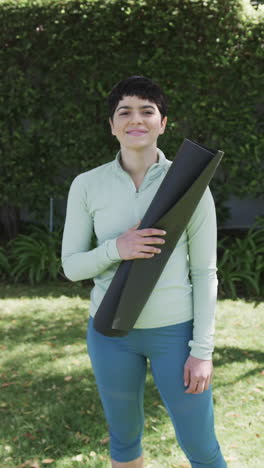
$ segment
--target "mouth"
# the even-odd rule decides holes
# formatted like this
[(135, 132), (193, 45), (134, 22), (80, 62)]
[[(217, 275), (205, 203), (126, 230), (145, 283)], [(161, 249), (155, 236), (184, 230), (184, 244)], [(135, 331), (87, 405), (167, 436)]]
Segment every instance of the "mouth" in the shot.
[(126, 132), (128, 135), (135, 136), (141, 136), (146, 134), (148, 132), (145, 130), (138, 129), (134, 129)]

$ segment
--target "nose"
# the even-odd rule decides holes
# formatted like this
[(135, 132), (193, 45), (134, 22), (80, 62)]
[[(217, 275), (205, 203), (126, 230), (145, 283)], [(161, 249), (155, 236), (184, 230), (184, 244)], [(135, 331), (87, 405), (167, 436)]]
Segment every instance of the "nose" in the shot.
[(135, 124), (141, 123), (143, 121), (143, 117), (140, 112), (136, 111), (132, 112), (131, 111), (130, 118), (130, 123)]

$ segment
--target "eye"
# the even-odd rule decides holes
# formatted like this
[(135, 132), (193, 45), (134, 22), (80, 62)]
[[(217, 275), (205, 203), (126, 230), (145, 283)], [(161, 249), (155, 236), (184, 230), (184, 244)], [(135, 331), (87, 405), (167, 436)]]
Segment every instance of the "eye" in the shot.
[(144, 111), (144, 114), (149, 115), (153, 115), (153, 112), (151, 111)]
[(128, 111), (124, 111), (122, 112), (118, 115), (123, 116), (128, 115), (130, 113)]

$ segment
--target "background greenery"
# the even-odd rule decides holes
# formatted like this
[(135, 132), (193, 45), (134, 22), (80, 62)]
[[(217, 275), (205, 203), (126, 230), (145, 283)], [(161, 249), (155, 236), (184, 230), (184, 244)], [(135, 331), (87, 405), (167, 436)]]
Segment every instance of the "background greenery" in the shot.
[[(264, 217), (258, 217), (254, 225), (247, 231), (236, 233), (219, 233), (217, 253), (218, 257), (217, 267), (218, 265), (219, 293), (219, 298), (230, 297), (234, 299), (238, 297), (264, 298)], [(11, 283), (26, 282), (33, 284), (51, 280), (65, 279), (61, 264), (61, 248), (62, 228), (50, 233), (45, 226), (39, 226), (26, 224), (24, 233), (17, 236), (8, 242), (5, 247), (0, 247), (0, 280)], [(93, 236), (91, 248), (96, 247), (96, 240)], [(84, 283), (92, 284), (91, 280)]]
[(261, 66), (264, 54), (263, 40), (264, 34), (263, 7), (254, 8), (248, 0), (59, 0), (2, 0), (0, 11), (0, 59), (2, 66), (0, 85), (0, 123), (1, 143), (0, 148), (1, 166), (0, 217), (7, 238), (13, 237), (21, 230), (19, 223), (21, 208), (27, 209), (37, 219), (44, 219), (49, 206), (49, 197), (65, 198), (71, 181), (76, 174), (112, 159), (117, 147), (108, 128), (105, 100), (110, 89), (117, 81), (131, 74), (143, 74), (153, 78), (164, 88), (169, 98), (169, 127), (159, 144), (171, 160), (183, 138), (188, 137), (225, 151), (225, 156), (211, 185), (217, 208), (219, 221), (223, 221), (227, 215), (224, 203), (232, 193), (241, 197), (248, 196), (257, 197), (263, 193), (263, 113), (264, 105), (263, 86), (264, 70)]

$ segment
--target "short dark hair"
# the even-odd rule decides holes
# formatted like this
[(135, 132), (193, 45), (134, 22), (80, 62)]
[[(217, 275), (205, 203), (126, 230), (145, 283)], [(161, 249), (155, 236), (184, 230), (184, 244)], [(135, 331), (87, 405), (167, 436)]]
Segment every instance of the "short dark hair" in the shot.
[(112, 119), (119, 102), (121, 100), (126, 96), (136, 96), (142, 99), (146, 99), (156, 104), (160, 112), (163, 119), (167, 114), (167, 106), (166, 97), (160, 86), (155, 83), (150, 79), (143, 76), (138, 76), (134, 75), (117, 83), (112, 89), (108, 97), (109, 117)]

